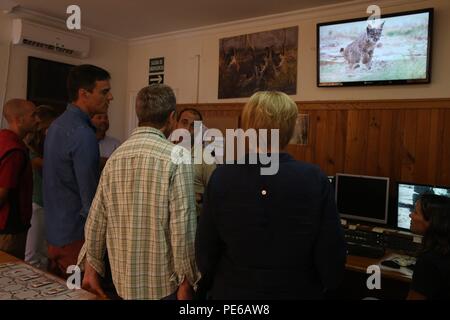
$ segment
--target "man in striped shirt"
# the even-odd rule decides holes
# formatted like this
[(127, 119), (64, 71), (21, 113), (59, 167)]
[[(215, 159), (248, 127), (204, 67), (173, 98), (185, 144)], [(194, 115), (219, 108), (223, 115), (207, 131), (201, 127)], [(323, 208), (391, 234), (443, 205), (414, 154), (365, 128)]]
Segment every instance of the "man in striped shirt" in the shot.
[(129, 139), (120, 146), (106, 164), (85, 226), (85, 243), (78, 260), (85, 268), (83, 287), (99, 295), (104, 295), (98, 276), (104, 274), (103, 256), (107, 247), (109, 256), (113, 281), (119, 296), (124, 299), (192, 299), (193, 292), (192, 288), (200, 278), (195, 263), (194, 245), (196, 225), (195, 199), (193, 185), (193, 170), (191, 165), (172, 161), (174, 145), (167, 140), (176, 121), (176, 101), (172, 89), (165, 85), (152, 85), (142, 89), (138, 94), (136, 104), (136, 113), (139, 120), (139, 127), (135, 129)]

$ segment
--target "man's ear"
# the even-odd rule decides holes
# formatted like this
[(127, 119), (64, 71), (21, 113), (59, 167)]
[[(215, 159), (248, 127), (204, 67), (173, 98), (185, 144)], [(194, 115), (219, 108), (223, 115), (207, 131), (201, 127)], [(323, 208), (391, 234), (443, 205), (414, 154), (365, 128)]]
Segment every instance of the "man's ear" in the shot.
[(169, 118), (170, 123), (173, 128), (175, 128), (175, 127), (177, 123), (177, 114), (176, 110), (175, 110), (171, 112)]
[(87, 97), (89, 93), (86, 89), (82, 88), (79, 88), (78, 91), (78, 100), (83, 99), (84, 101)]
[(161, 129), (161, 130), (167, 138), (172, 132), (176, 127), (176, 111), (172, 111), (166, 121), (164, 125)]
[(14, 116), (15, 121), (18, 126), (21, 126), (24, 120), (24, 115), (20, 114)]
[(176, 122), (177, 120), (177, 114), (176, 110), (175, 110), (171, 112), (170, 116), (172, 119), (172, 120)]

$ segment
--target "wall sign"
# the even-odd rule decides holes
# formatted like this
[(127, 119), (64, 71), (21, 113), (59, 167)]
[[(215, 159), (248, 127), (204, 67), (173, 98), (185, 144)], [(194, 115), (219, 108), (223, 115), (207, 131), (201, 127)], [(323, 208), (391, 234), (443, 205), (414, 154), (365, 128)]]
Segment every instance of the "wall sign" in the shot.
[(149, 77), (149, 85), (154, 84), (163, 84), (164, 82), (164, 74), (150, 74)]
[(153, 58), (149, 59), (149, 73), (157, 73), (164, 72), (164, 57), (160, 57), (158, 58)]
[(164, 82), (164, 57), (160, 57), (156, 58), (153, 58), (149, 59), (149, 85), (154, 84), (163, 84)]

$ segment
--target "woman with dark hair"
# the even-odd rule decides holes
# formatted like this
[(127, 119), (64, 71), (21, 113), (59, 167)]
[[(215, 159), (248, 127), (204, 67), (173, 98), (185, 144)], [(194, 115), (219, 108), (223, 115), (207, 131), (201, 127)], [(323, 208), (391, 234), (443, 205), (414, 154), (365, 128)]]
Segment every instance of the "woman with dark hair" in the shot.
[(423, 235), (423, 247), (418, 257), (414, 270), (411, 287), (407, 299), (450, 299), (450, 198), (443, 196), (432, 194), (423, 194), (418, 200), (415, 205), (415, 210), (410, 214), (411, 220), (411, 231), (417, 234)]

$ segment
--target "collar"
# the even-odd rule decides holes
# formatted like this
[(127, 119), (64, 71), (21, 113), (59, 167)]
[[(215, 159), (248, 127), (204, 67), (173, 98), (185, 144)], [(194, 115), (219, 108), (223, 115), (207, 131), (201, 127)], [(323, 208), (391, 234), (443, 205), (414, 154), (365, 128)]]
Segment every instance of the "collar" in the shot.
[[(289, 153), (285, 152), (281, 152), (279, 153), (278, 154), (278, 159), (280, 163), (288, 162), (291, 161), (295, 160)], [(245, 156), (245, 163), (250, 163), (249, 160), (251, 155), (257, 159), (258, 159), (259, 162), (259, 154), (258, 152), (255, 156), (255, 153), (249, 154), (247, 153)], [(274, 153), (266, 153), (268, 154), (264, 156), (271, 157)]]
[(78, 117), (84, 122), (90, 126), (95, 131), (96, 129), (92, 124), (91, 120), (88, 114), (83, 111), (77, 106), (71, 103), (69, 103), (66, 110), (71, 113)]
[(158, 136), (165, 140), (167, 140), (167, 139), (163, 133), (159, 130), (155, 128), (146, 126), (141, 126), (143, 127), (138, 127), (134, 129), (131, 135), (132, 136), (133, 136), (141, 134), (153, 134)]

